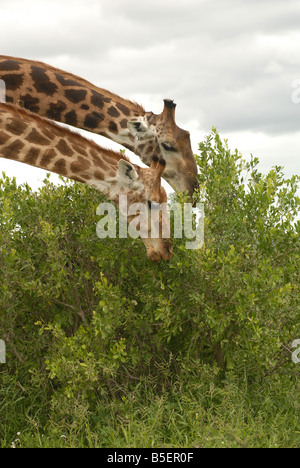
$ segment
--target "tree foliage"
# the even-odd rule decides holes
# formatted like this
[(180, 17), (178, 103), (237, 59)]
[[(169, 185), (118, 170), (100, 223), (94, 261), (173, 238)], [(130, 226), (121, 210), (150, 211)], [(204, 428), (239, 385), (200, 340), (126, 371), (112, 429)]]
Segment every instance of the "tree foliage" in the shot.
[(2, 386), (13, 379), (31, 395), (43, 388), (43, 397), (40, 403), (45, 421), (71, 428), (75, 413), (83, 418), (102, 401), (114, 400), (124, 402), (130, 393), (150, 386), (155, 396), (176, 387), (199, 399), (199, 381), (207, 389), (214, 385), (223, 386), (230, 375), (238, 387), (243, 382), (260, 388), (267, 378), (274, 379), (280, 392), (290, 391), (296, 384), (298, 368), (291, 362), (291, 342), (300, 337), (300, 292), (299, 198), (297, 194), (298, 176), (285, 180), (282, 167), (273, 167), (267, 175), (259, 171), (257, 157), (246, 162), (238, 152), (231, 152), (215, 129), (199, 147), (198, 161), (200, 189), (198, 196), (205, 204), (205, 244), (202, 250), (185, 250), (185, 239), (174, 239), (174, 258), (168, 263), (153, 264), (147, 260), (142, 242), (137, 239), (98, 239), (96, 235), (96, 206), (105, 199), (96, 191), (82, 184), (65, 181), (58, 187), (53, 185), (48, 177), (39, 192), (32, 192), (28, 185), (19, 186), (4, 175), (0, 184), (0, 339), (5, 340), (7, 348), (7, 365), (0, 367)]

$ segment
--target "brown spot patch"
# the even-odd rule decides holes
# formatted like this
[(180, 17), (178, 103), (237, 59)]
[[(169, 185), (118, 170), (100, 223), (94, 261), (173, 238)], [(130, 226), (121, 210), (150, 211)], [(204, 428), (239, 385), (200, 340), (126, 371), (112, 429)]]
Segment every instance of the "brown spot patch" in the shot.
[(26, 139), (29, 143), (33, 143), (42, 146), (46, 146), (51, 142), (42, 135), (34, 128), (33, 128), (31, 132)]
[(115, 134), (119, 133), (118, 132), (118, 128), (115, 122), (111, 121), (109, 125), (109, 131), (110, 131)]
[(104, 95), (93, 90), (92, 91), (91, 103), (97, 107), (101, 109), (103, 108), (105, 102), (106, 103), (110, 103), (111, 101), (111, 99), (105, 96)]
[(36, 165), (36, 162), (40, 153), (40, 149), (36, 148), (30, 148), (30, 149), (27, 154), (23, 160), (23, 162), (32, 165)]
[(95, 164), (95, 165), (100, 166), (101, 166), (102, 161), (101, 160), (99, 156), (98, 155), (97, 151), (93, 149), (92, 148), (89, 152)]
[(53, 134), (49, 129), (45, 128), (40, 128), (41, 133), (47, 138), (50, 140), (53, 140), (54, 136)]
[(34, 113), (38, 113), (39, 111), (39, 99), (37, 98), (32, 97), (30, 94), (25, 94), (27, 95), (20, 96), (20, 105), (25, 108), (29, 110)]
[(24, 143), (20, 140), (15, 140), (8, 146), (2, 148), (1, 151), (1, 156), (8, 159), (17, 160), (19, 159), (19, 155), (22, 150), (24, 147)]
[(67, 174), (67, 172), (66, 163), (64, 159), (60, 159), (54, 164), (53, 169), (54, 171), (63, 176), (66, 176)]
[(96, 180), (103, 180), (105, 179), (104, 174), (100, 171), (99, 170), (94, 172), (94, 176)]
[(118, 117), (120, 116), (120, 112), (114, 107), (113, 106), (108, 109), (108, 114), (113, 117)]
[(11, 138), (11, 135), (8, 134), (3, 131), (0, 131), (0, 145), (5, 145), (10, 138)]
[(5, 75), (5, 80), (6, 89), (8, 90), (15, 91), (21, 87), (23, 83), (24, 79), (24, 74), (9, 74)]
[(46, 111), (46, 116), (50, 119), (60, 121), (62, 120), (62, 114), (66, 109), (67, 108), (65, 103), (61, 101), (57, 101), (56, 103), (51, 103), (49, 108), (47, 112)]
[(84, 122), (84, 126), (88, 128), (89, 129), (95, 129), (100, 126), (101, 123), (105, 118), (104, 114), (96, 113), (98, 112), (94, 112), (92, 113), (87, 115)]
[(40, 165), (41, 165), (42, 168), (48, 168), (49, 165), (57, 155), (56, 151), (53, 149), (48, 149), (44, 151), (43, 154)]
[(57, 150), (63, 155), (70, 157), (73, 155), (73, 151), (68, 145), (64, 139), (61, 139), (56, 147)]
[(102, 109), (104, 105), (103, 95), (100, 94), (94, 91), (92, 91), (91, 104), (95, 106), (100, 109)]
[(65, 91), (65, 95), (68, 100), (73, 103), (78, 103), (82, 101), (86, 98), (87, 92), (86, 90), (79, 90), (73, 89), (69, 89)]
[(103, 169), (106, 173), (111, 169), (111, 165), (107, 165), (107, 162), (106, 164), (103, 160), (101, 163), (101, 169)]
[(88, 155), (87, 151), (86, 151), (84, 146), (76, 144), (72, 144), (72, 147), (74, 151), (86, 157), (88, 157)]
[(108, 164), (111, 165), (113, 160), (112, 159), (111, 157), (105, 154), (102, 155), (102, 160)]
[(88, 160), (82, 157), (78, 157), (77, 161), (73, 162), (72, 162), (70, 167), (72, 172), (79, 173), (77, 172), (82, 172), (90, 168), (91, 164)]
[(15, 61), (10, 60), (6, 60), (2, 62), (0, 62), (0, 70), (3, 71), (15, 71), (20, 69), (20, 65)]
[(154, 147), (151, 143), (146, 150), (146, 154), (150, 154), (154, 152)]
[(146, 144), (142, 143), (144, 144), (139, 145), (138, 148), (140, 152), (143, 152), (146, 146)]
[(44, 94), (48, 96), (52, 96), (57, 92), (58, 88), (58, 86), (54, 83), (52, 83), (50, 79), (46, 73), (46, 70), (40, 67), (35, 66), (31, 66), (31, 76), (33, 81), (33, 85), (37, 92), (43, 93)]
[(120, 123), (121, 128), (126, 129), (124, 128), (128, 128), (127, 127), (128, 120), (126, 119), (122, 119)]
[(83, 85), (78, 82), (74, 80), (69, 78), (65, 78), (65, 77), (57, 73), (55, 73), (55, 76), (57, 80), (61, 85), (66, 86), (72, 86), (83, 87)]
[(121, 103), (117, 103), (116, 106), (124, 115), (129, 116), (130, 114), (130, 109), (128, 107)]
[(76, 127), (78, 122), (77, 115), (75, 110), (73, 110), (69, 112), (65, 115), (65, 123), (67, 123), (69, 125)]
[(7, 130), (15, 135), (20, 135), (27, 129), (27, 125), (23, 122), (20, 120), (16, 118), (12, 118), (8, 124), (7, 122), (6, 128)]

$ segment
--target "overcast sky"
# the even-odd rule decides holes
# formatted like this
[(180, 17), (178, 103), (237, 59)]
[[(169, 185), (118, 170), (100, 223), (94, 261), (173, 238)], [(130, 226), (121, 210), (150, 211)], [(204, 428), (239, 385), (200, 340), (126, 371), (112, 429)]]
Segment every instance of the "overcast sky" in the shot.
[[(193, 151), (197, 152), (199, 143), (215, 125), (234, 151), (236, 147), (247, 158), (251, 153), (260, 158), (260, 169), (265, 172), (275, 165), (283, 165), (287, 176), (300, 173), (300, 0), (66, 0), (0, 0), (0, 54), (40, 60), (79, 75), (99, 86), (141, 103), (149, 111), (161, 113), (164, 98), (174, 99), (177, 104), (176, 123), (191, 132)], [(42, 172), (23, 165), (0, 159), (0, 169), (11, 176), (16, 175), (19, 181), (27, 181), (33, 186), (45, 176)], [(96, 135), (95, 140), (106, 147), (118, 148), (110, 141)]]

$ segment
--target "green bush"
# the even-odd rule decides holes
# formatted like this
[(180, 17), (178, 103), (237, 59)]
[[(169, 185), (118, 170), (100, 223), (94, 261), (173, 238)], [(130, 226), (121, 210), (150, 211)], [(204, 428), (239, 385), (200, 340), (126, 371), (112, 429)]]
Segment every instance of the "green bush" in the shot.
[(174, 239), (174, 258), (168, 263), (152, 264), (147, 260), (142, 242), (137, 239), (98, 239), (96, 233), (96, 208), (105, 197), (86, 186), (68, 181), (57, 187), (47, 178), (39, 192), (32, 192), (28, 185), (19, 186), (4, 175), (0, 183), (0, 336), (7, 345), (7, 363), (0, 366), (0, 446), (99, 446), (296, 446), (299, 427), (299, 368), (291, 361), (291, 343), (300, 337), (299, 266), (300, 262), (297, 184), (299, 176), (285, 181), (281, 167), (275, 167), (265, 176), (258, 171), (258, 158), (247, 163), (237, 151), (231, 152), (214, 129), (199, 147), (198, 161), (200, 189), (198, 196), (205, 204), (205, 245), (202, 250), (186, 250), (184, 239)]

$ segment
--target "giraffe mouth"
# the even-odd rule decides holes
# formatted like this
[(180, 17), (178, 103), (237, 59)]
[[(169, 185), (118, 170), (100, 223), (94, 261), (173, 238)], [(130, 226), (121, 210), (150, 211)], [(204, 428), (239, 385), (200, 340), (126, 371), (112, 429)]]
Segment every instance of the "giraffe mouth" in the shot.
[(159, 263), (162, 259), (164, 261), (168, 261), (172, 258), (173, 254), (172, 242), (168, 240), (164, 242), (164, 247), (162, 252), (157, 251), (157, 250), (151, 248), (147, 249), (147, 255), (148, 259), (155, 263)]

